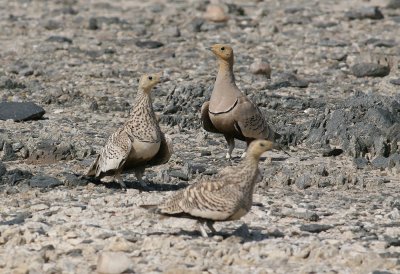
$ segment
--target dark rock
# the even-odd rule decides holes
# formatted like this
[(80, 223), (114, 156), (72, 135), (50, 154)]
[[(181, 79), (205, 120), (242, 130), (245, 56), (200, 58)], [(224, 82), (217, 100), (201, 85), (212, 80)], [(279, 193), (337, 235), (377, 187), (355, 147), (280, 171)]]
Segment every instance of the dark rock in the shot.
[(40, 119), (45, 113), (45, 110), (41, 107), (31, 102), (0, 102), (0, 120), (4, 120), (11, 119), (15, 121), (23, 121)]
[(25, 219), (30, 218), (32, 217), (31, 213), (27, 212), (22, 213), (18, 214), (18, 216), (10, 220), (6, 221), (2, 221), (0, 222), (0, 226), (3, 225), (16, 225), (24, 223)]
[(71, 187), (82, 186), (86, 186), (88, 183), (88, 181), (74, 174), (65, 174), (65, 175), (62, 181), (65, 186)]
[(6, 174), (7, 170), (5, 165), (0, 161), (0, 179), (1, 181), (1, 177), (5, 174)]
[(59, 180), (53, 177), (52, 177), (45, 175), (37, 174), (39, 175), (35, 175), (29, 180), (29, 184), (31, 187), (46, 188), (51, 188), (62, 185), (64, 184)]
[(151, 40), (148, 40), (144, 41), (138, 41), (134, 44), (137, 46), (141, 48), (153, 49), (162, 47), (164, 44), (160, 42)]
[(359, 158), (354, 158), (353, 161), (356, 166), (357, 169), (363, 169), (368, 166), (369, 161), (368, 160), (364, 158), (358, 157)]
[(323, 152), (322, 155), (324, 157), (338, 156), (342, 154), (343, 152), (343, 150), (342, 149), (334, 148), (335, 149), (330, 149), (326, 151)]
[(396, 246), (396, 247), (400, 246), (400, 238), (397, 237), (395, 238), (385, 235), (384, 237), (389, 246)]
[(297, 211), (289, 209), (287, 209), (282, 211), (282, 216), (290, 217), (299, 219), (303, 219), (309, 221), (317, 221), (321, 218), (315, 212), (309, 211)]
[(362, 8), (346, 12), (345, 15), (346, 18), (350, 20), (360, 19), (372, 19), (376, 20), (383, 19), (384, 17), (382, 13), (378, 7), (365, 7), (363, 8)]
[(211, 156), (212, 155), (211, 151), (207, 150), (201, 150), (200, 152), (201, 156)]
[(98, 107), (97, 101), (92, 101), (90, 104), (89, 109), (93, 111), (98, 110), (99, 106)]
[(400, 78), (396, 79), (391, 79), (389, 82), (394, 85), (400, 85)]
[(90, 19), (89, 17), (88, 29), (91, 30), (98, 30), (100, 27), (98, 23), (98, 22), (97, 18), (93, 17), (91, 17)]
[(25, 76), (29, 76), (34, 74), (34, 72), (32, 68), (28, 67), (27, 68), (20, 70), (19, 74)]
[(189, 179), (188, 174), (185, 174), (184, 172), (177, 170), (171, 170), (170, 172), (169, 170), (169, 175), (172, 177), (178, 178), (184, 180), (184, 181), (188, 181)]
[(286, 87), (293, 87), (304, 88), (308, 87), (308, 82), (302, 79), (299, 79), (296, 74), (290, 73), (283, 73), (277, 76), (278, 80), (267, 88), (273, 90)]
[(300, 230), (312, 233), (319, 233), (325, 231), (326, 231), (332, 228), (332, 226), (331, 225), (319, 224), (304, 224), (300, 226)]
[(382, 156), (379, 156), (377, 157), (371, 161), (371, 165), (376, 168), (381, 169), (383, 169), (387, 167), (389, 162), (389, 158), (386, 158)]
[(395, 153), (393, 154), (389, 157), (388, 166), (390, 168), (396, 167), (400, 167), (400, 155), (399, 153)]
[(205, 20), (201, 18), (197, 18), (199, 17), (195, 18), (191, 21), (190, 25), (191, 27), (191, 31), (196, 32), (200, 32), (201, 30), (202, 25), (205, 23)]
[(62, 143), (49, 139), (45, 139), (35, 144), (34, 150), (32, 148), (32, 152), (27, 160), (27, 164), (44, 164), (44, 163), (48, 164), (57, 162), (61, 160), (69, 160), (73, 159), (76, 151), (71, 143), (64, 142)]
[(384, 40), (375, 38), (370, 38), (364, 42), (366, 45), (370, 45), (371, 44), (376, 47), (385, 47), (389, 48), (394, 47), (398, 44), (397, 43), (396, 41), (392, 39), (388, 40)]
[(340, 41), (329, 39), (325, 39), (321, 41), (320, 41), (319, 45), (321, 46), (330, 47), (344, 47), (349, 45), (349, 43), (344, 41)]
[(383, 65), (375, 63), (357, 63), (351, 67), (351, 73), (357, 77), (364, 77), (368, 76), (375, 77), (382, 77), (387, 76), (390, 72), (390, 67), (388, 66)]
[(66, 254), (66, 255), (74, 257), (82, 257), (82, 249), (73, 249), (69, 250)]
[(371, 273), (374, 274), (394, 274), (392, 272), (386, 271), (375, 270)]
[(3, 184), (12, 185), (10, 186), (16, 185), (16, 184), (29, 179), (32, 177), (32, 174), (28, 171), (18, 169), (14, 169), (6, 172), (1, 179), (1, 181)]
[(386, 7), (386, 8), (391, 9), (400, 9), (400, 0), (390, 0)]
[(181, 107), (177, 105), (173, 104), (169, 104), (165, 109), (163, 113), (164, 114), (174, 114), (178, 112), (180, 109), (181, 111)]
[(46, 41), (50, 42), (65, 43), (72, 44), (73, 42), (73, 40), (64, 36), (60, 36), (54, 35), (46, 39)]
[(48, 20), (43, 23), (43, 27), (48, 30), (55, 30), (60, 28), (61, 27), (61, 23), (58, 21), (56, 21), (51, 19), (49, 20)]
[(22, 89), (26, 88), (26, 85), (22, 83), (20, 83), (16, 81), (9, 78), (5, 78), (3, 82), (2, 80), (0, 83), (0, 88), (11, 89)]
[(12, 147), (12, 145), (7, 142), (4, 142), (2, 150), (3, 150), (3, 154), (2, 161), (12, 161), (17, 160), (18, 157), (17, 156), (14, 151)]

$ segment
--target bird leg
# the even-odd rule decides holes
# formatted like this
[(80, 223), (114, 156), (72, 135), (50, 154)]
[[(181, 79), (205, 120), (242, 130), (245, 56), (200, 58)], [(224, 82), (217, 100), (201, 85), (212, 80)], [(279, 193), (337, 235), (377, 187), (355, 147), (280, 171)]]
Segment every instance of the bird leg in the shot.
[(231, 159), (232, 157), (232, 152), (235, 146), (235, 142), (233, 137), (231, 137), (224, 135), (226, 136), (224, 136), (228, 144), (228, 151), (226, 155), (226, 159)]
[(206, 224), (209, 229), (210, 229), (213, 234), (217, 233), (217, 232), (213, 226), (214, 222), (209, 220), (205, 222), (207, 223)]
[(146, 183), (143, 179), (143, 177), (145, 169), (144, 167), (139, 167), (134, 170), (135, 175), (140, 184), (143, 188), (147, 188), (147, 184)]
[(121, 173), (122, 172), (118, 171), (117, 172), (114, 176), (114, 180), (120, 185), (122, 190), (126, 191), (127, 189), (125, 184), (121, 175)]
[(202, 237), (207, 238), (209, 237), (203, 225), (204, 223), (203, 221), (199, 221), (197, 222), (199, 230), (202, 236)]

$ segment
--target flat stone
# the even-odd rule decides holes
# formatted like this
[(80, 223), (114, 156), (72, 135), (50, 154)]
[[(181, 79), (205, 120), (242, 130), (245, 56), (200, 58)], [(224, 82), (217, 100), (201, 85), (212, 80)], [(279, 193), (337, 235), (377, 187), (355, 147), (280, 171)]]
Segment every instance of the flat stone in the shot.
[(400, 78), (396, 78), (398, 79), (391, 79), (389, 82), (394, 85), (400, 85)]
[(3, 225), (13, 225), (20, 224), (24, 223), (25, 219), (30, 218), (32, 216), (31, 213), (27, 212), (23, 212), (25, 213), (21, 213), (16, 217), (10, 220), (6, 221), (2, 221), (0, 222), (0, 226)]
[(117, 274), (121, 273), (126, 272), (131, 269), (132, 265), (132, 263), (128, 256), (125, 253), (121, 252), (103, 252), (99, 255), (97, 263), (97, 271), (98, 273)]
[(363, 8), (352, 10), (345, 13), (345, 17), (350, 20), (360, 19), (368, 19), (379, 20), (384, 18), (383, 14), (382, 13), (378, 7), (363, 7)]
[(390, 67), (383, 65), (382, 65), (375, 63), (357, 63), (351, 67), (351, 73), (357, 77), (368, 77), (366, 76), (375, 77), (382, 77), (387, 76), (390, 72)]
[(137, 46), (141, 48), (154, 49), (159, 48), (163, 46), (164, 46), (164, 44), (160, 42), (151, 40), (148, 40), (144, 41), (138, 41), (134, 44)]
[(46, 39), (47, 42), (51, 42), (64, 43), (72, 44), (73, 42), (73, 40), (69, 38), (64, 36), (60, 36), (54, 35), (55, 36), (51, 36)]
[(343, 152), (343, 150), (342, 149), (334, 148), (335, 149), (330, 149), (323, 152), (322, 155), (324, 157), (338, 156), (342, 154)]
[(21, 121), (36, 120), (41, 118), (45, 114), (45, 110), (41, 107), (32, 102), (0, 102), (0, 120), (6, 120), (11, 119), (15, 121)]
[(319, 224), (304, 224), (300, 226), (300, 230), (312, 233), (319, 233), (325, 231), (326, 231), (332, 228), (332, 226), (331, 225)]
[(400, 0), (390, 0), (386, 7), (386, 8), (391, 9), (400, 9)]
[(53, 177), (51, 177), (44, 175), (35, 175), (29, 180), (29, 184), (31, 187), (46, 188), (50, 188), (58, 186), (63, 184), (61, 181)]
[(363, 169), (367, 167), (369, 163), (367, 159), (362, 157), (357, 157), (359, 158), (354, 158), (353, 161), (357, 169)]
[(5, 165), (0, 161), (0, 180), (1, 178), (4, 174), (6, 174), (7, 170)]
[(225, 12), (222, 6), (218, 5), (211, 4), (209, 5), (208, 5), (204, 14), (204, 18), (207, 20), (215, 22), (224, 22), (228, 20), (229, 18), (225, 13)]

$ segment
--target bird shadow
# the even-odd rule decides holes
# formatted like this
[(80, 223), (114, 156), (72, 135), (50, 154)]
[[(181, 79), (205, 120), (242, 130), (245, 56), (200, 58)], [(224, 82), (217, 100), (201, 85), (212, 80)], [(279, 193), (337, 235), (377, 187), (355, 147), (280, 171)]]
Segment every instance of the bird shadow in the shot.
[[(135, 189), (141, 191), (139, 192), (161, 191), (175, 191), (179, 190), (188, 186), (188, 184), (183, 182), (176, 184), (154, 183), (150, 181), (146, 182), (145, 186), (141, 184), (137, 181), (124, 181), (127, 190), (128, 189)], [(96, 185), (104, 185), (106, 188), (111, 189), (124, 191), (124, 190), (119, 183), (115, 182), (103, 182), (100, 180), (96, 178), (87, 178), (87, 180)]]
[[(250, 231), (246, 224), (244, 224), (232, 232), (224, 231), (218, 231), (215, 233), (210, 233), (209, 237), (217, 236), (221, 236), (225, 240), (235, 240), (242, 244), (248, 242), (257, 242), (262, 241), (266, 239), (276, 238), (280, 238), (285, 237), (283, 233), (277, 230), (269, 232), (263, 232), (263, 228), (259, 227), (252, 227)], [(153, 232), (145, 234), (151, 236), (158, 236), (167, 234), (171, 236), (178, 236), (180, 237), (185, 236), (192, 239), (199, 238), (203, 238), (200, 232), (196, 230), (187, 230), (181, 229), (176, 232), (167, 233), (163, 232)]]

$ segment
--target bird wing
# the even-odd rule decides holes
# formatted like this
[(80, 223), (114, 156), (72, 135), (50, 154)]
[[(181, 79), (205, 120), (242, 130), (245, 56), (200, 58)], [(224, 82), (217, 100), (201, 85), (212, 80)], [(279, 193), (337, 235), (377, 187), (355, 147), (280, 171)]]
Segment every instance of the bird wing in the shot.
[(147, 163), (148, 166), (154, 166), (164, 164), (168, 162), (171, 157), (173, 153), (173, 147), (172, 140), (168, 137), (165, 136), (164, 133), (160, 132), (160, 137), (161, 141), (159, 150), (155, 156), (149, 161)]
[(210, 102), (208, 101), (204, 102), (201, 109), (201, 119), (203, 127), (206, 131), (214, 133), (220, 133), (215, 127), (212, 122), (209, 116), (209, 106)]
[(106, 144), (95, 162), (90, 169), (95, 169), (95, 177), (99, 176), (103, 173), (108, 173), (108, 172), (117, 170), (121, 168), (127, 159), (132, 148), (132, 143), (133, 141), (123, 128), (121, 128), (110, 136)]
[(234, 109), (233, 115), (234, 115), (235, 124), (234, 125), (239, 134), (241, 134), (247, 138), (262, 139), (274, 140), (275, 133), (270, 127), (266, 121), (262, 113), (258, 107), (251, 101), (245, 96), (238, 97), (238, 102)]

